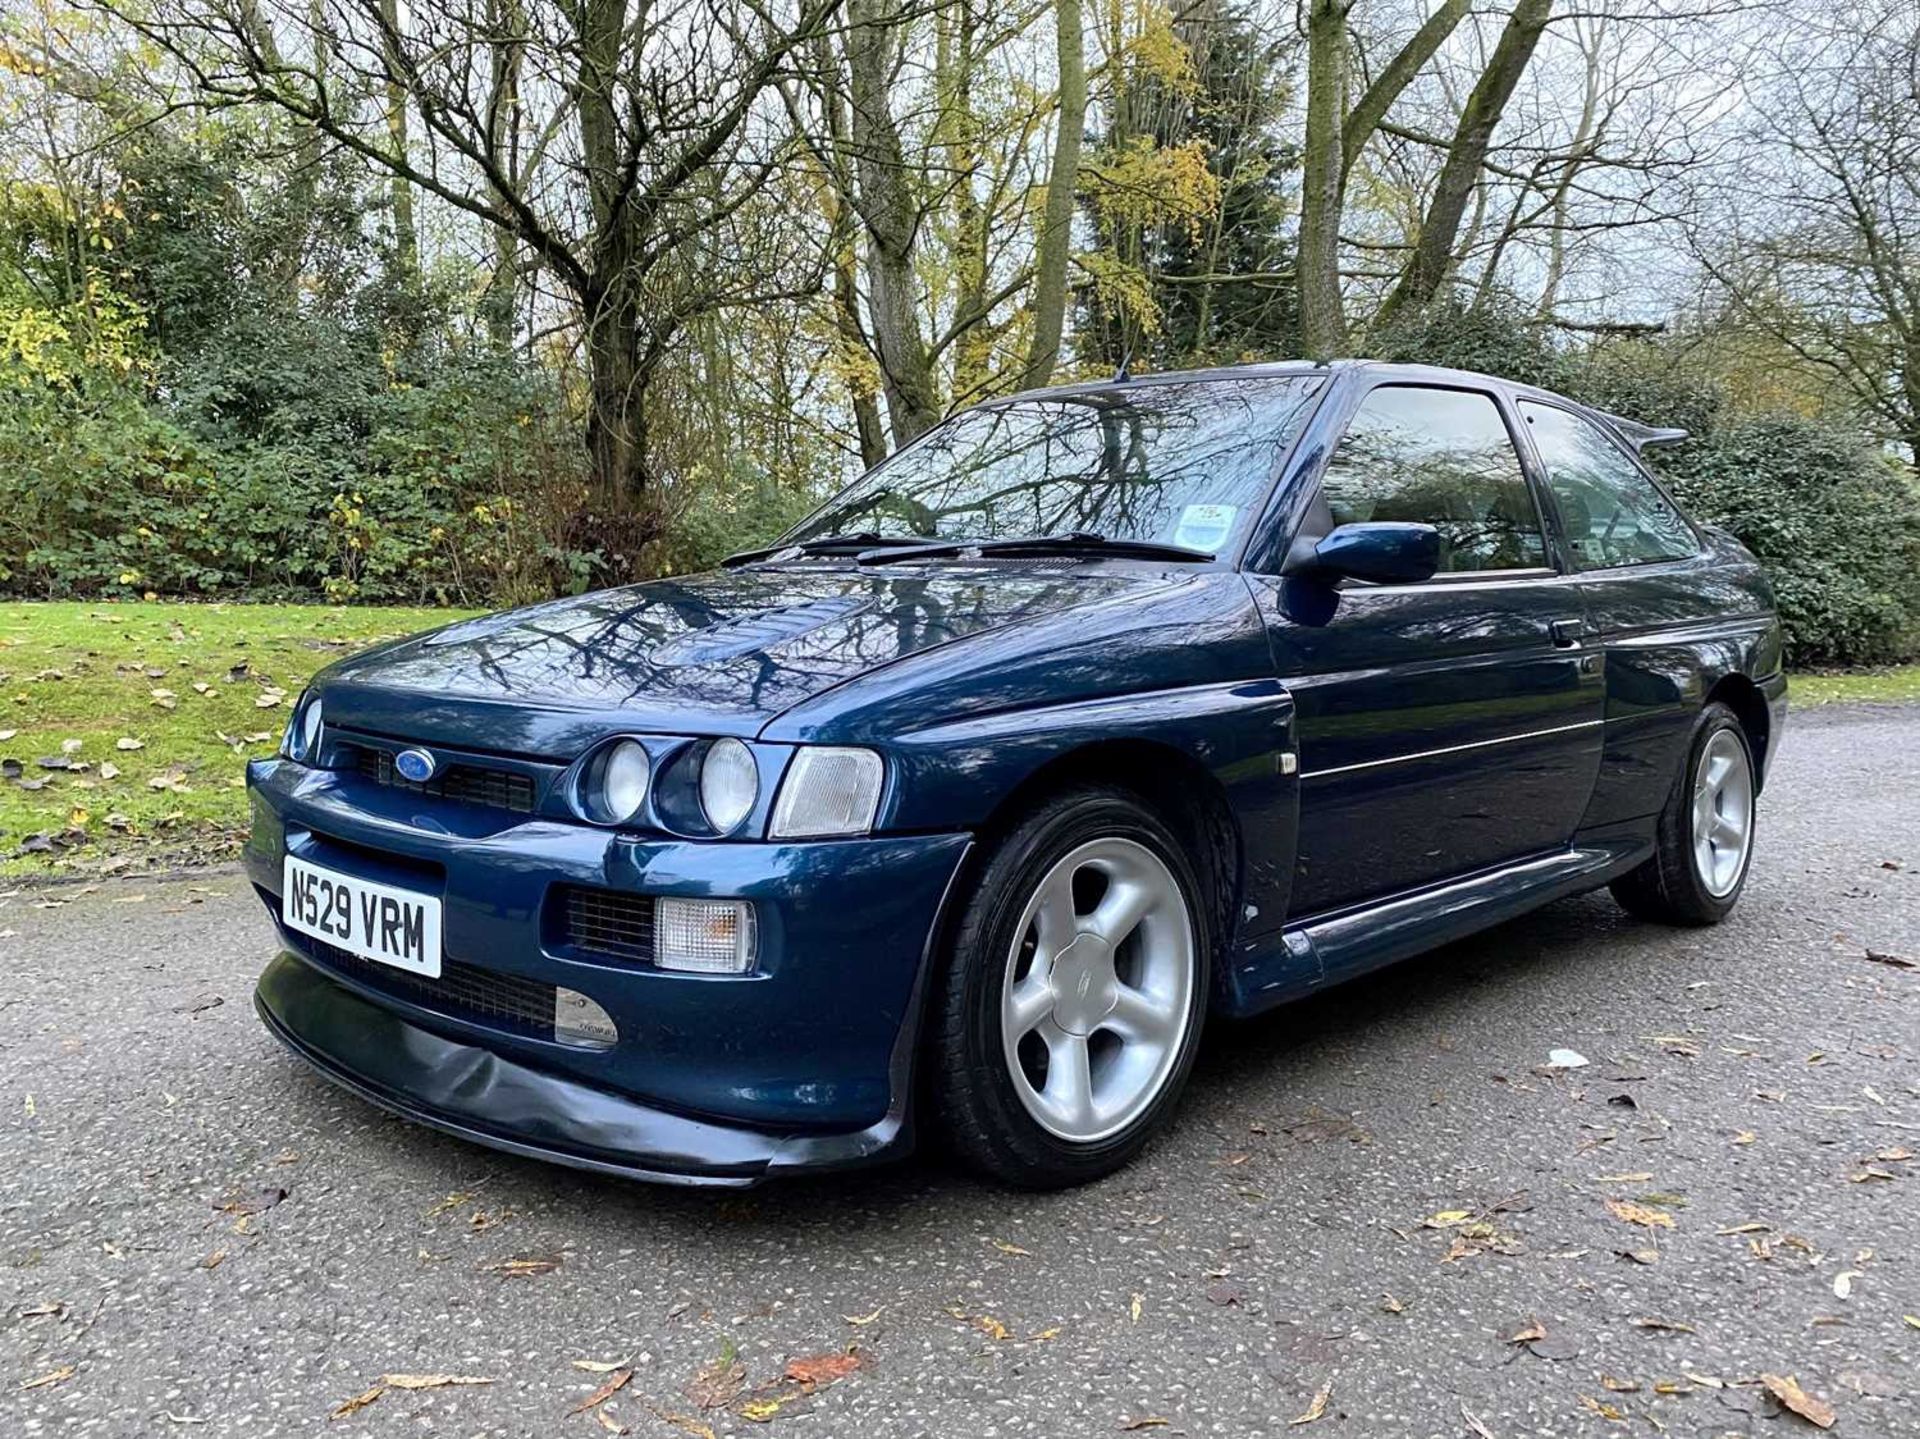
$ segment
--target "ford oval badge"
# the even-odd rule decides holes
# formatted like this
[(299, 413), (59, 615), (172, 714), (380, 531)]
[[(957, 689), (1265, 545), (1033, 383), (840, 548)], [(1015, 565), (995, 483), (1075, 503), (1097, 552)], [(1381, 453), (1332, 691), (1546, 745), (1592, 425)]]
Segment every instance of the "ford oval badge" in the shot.
[(393, 763), (395, 769), (402, 778), (411, 783), (425, 783), (435, 773), (436, 761), (429, 752), (416, 748), (408, 748), (395, 755)]

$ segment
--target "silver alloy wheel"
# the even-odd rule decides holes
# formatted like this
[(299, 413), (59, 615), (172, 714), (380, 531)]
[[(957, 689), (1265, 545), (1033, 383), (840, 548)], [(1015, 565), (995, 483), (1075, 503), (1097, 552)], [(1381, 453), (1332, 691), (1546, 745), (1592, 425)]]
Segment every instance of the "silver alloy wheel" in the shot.
[(1082, 844), (1060, 859), (1043, 877), (1025, 906), (1006, 965), (1001, 1009), (1004, 1051), (1017, 1094), (1034, 1121), (1057, 1138), (1084, 1143), (1109, 1138), (1137, 1120), (1162, 1092), (1176, 1065), (1194, 1002), (1195, 934), (1185, 895), (1167, 864), (1146, 845), (1111, 836)]
[(1716, 899), (1725, 898), (1740, 884), (1750, 853), (1754, 813), (1752, 773), (1747, 751), (1733, 731), (1723, 728), (1714, 734), (1702, 751), (1694, 773), (1691, 828), (1696, 871), (1705, 890)]

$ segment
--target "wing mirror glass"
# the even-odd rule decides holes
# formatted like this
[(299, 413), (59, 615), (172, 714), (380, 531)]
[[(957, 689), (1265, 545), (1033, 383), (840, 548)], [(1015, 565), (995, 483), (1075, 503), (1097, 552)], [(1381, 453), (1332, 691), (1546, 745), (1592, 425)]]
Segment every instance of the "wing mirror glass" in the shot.
[(1310, 562), (1298, 567), (1325, 577), (1348, 578), (1380, 584), (1414, 583), (1430, 579), (1440, 565), (1440, 533), (1433, 525), (1393, 522), (1340, 524), (1315, 544)]

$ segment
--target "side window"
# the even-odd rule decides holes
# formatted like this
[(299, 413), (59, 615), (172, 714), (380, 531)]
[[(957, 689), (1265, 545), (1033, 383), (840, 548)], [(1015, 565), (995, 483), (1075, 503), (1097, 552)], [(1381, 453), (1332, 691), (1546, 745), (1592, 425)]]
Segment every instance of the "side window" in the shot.
[(1522, 402), (1519, 409), (1531, 431), (1577, 567), (1584, 570), (1686, 557), (1698, 553), (1699, 543), (1684, 519), (1612, 439), (1591, 422), (1559, 407)]
[(1429, 523), (1441, 531), (1442, 572), (1497, 571), (1545, 566), (1547, 559), (1538, 513), (1508, 431), (1493, 398), (1478, 392), (1386, 385), (1366, 395), (1329, 462), (1321, 488), (1336, 524), (1381, 521)]

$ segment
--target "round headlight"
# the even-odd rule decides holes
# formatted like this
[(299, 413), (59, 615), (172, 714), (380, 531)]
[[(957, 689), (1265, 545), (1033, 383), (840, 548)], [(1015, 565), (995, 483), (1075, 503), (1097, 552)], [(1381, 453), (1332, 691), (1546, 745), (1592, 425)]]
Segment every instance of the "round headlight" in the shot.
[(735, 829), (753, 809), (758, 793), (757, 765), (750, 749), (738, 739), (723, 738), (709, 748), (702, 763), (699, 786), (702, 808), (708, 821), (718, 833), (725, 834)]
[(634, 817), (645, 803), (651, 776), (651, 760), (645, 748), (633, 740), (621, 740), (610, 746), (599, 759), (587, 798), (595, 819), (603, 823), (622, 823)]

